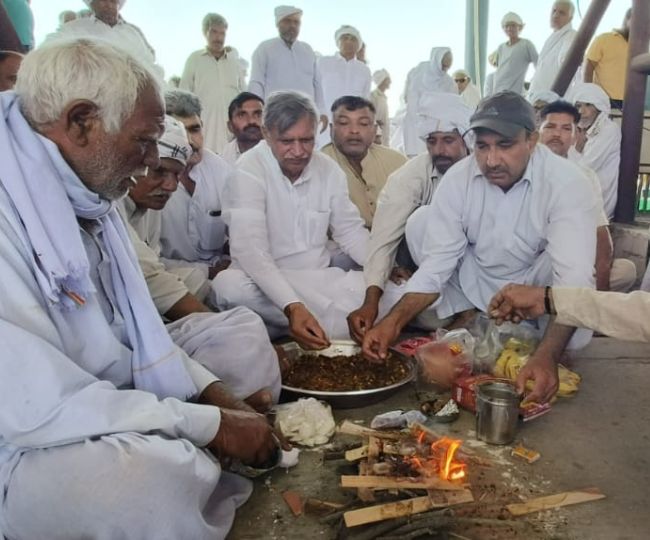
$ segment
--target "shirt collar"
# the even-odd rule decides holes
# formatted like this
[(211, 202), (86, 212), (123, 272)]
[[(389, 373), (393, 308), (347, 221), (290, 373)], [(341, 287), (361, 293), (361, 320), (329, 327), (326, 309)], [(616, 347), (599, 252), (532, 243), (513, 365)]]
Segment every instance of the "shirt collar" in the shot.
[(126, 23), (126, 22), (122, 17), (122, 16), (118, 14), (118, 19), (116, 24), (112, 27), (103, 21), (99, 20), (94, 14), (90, 16), (90, 18), (93, 22), (98, 24), (102, 24), (109, 27), (110, 28), (121, 25)]
[(227, 59), (228, 57), (228, 51), (224, 49), (224, 54), (219, 58), (214, 57), (214, 56), (209, 50), (206, 45), (202, 53), (202, 56), (211, 56), (216, 59), (215, 60), (219, 61), (223, 59)]

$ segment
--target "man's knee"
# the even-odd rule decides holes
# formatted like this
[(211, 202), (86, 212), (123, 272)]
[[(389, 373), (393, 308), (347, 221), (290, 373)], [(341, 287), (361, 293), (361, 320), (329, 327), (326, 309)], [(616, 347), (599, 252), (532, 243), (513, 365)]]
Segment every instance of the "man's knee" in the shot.
[(212, 301), (220, 310), (229, 309), (235, 306), (246, 305), (246, 300), (248, 296), (247, 292), (250, 287), (252, 282), (245, 272), (235, 269), (227, 269), (218, 273), (216, 277), (212, 280)]
[(635, 264), (629, 259), (618, 258), (613, 260), (613, 262), (610, 273), (610, 290), (617, 292), (628, 292), (632, 287), (636, 281), (637, 275), (637, 270)]

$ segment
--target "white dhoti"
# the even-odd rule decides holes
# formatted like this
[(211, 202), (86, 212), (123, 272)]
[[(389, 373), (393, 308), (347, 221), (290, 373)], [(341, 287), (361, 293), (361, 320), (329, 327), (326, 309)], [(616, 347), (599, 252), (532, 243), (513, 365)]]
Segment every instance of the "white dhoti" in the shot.
[(223, 381), (237, 398), (243, 399), (263, 388), (267, 388), (272, 391), (274, 403), (278, 400), (281, 388), (281, 379), (277, 355), (270, 342), (263, 321), (256, 314), (243, 307), (237, 307), (218, 313), (194, 313), (167, 325), (172, 340), (190, 356)]
[(177, 540), (183, 538), (195, 540), (215, 540), (225, 538), (234, 520), (235, 510), (247, 500), (252, 491), (252, 483), (247, 479), (222, 471), (218, 462), (209, 454), (183, 439), (171, 440), (158, 436), (126, 432), (72, 444), (28, 451), (18, 456), (6, 486), (2, 510), (5, 536), (13, 540), (66, 540), (88, 538), (95, 540), (132, 539)]

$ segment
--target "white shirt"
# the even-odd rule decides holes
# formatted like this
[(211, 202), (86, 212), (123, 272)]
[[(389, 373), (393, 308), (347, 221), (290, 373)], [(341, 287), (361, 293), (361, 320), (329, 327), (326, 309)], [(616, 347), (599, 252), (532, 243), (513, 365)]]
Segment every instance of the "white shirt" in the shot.
[(390, 146), (390, 119), (388, 107), (388, 102), (386, 94), (377, 88), (376, 88), (371, 92), (370, 99), (376, 110), (375, 118), (377, 123), (381, 130), (381, 144), (385, 146)]
[(234, 139), (227, 143), (220, 154), (221, 158), (225, 161), (233, 167), (241, 154), (237, 140)]
[(329, 118), (331, 119), (331, 107), (335, 100), (345, 95), (359, 96), (367, 99), (370, 97), (371, 75), (370, 70), (366, 64), (354, 58), (347, 60), (338, 53), (337, 54), (320, 58), (318, 64), (320, 69), (325, 107)]
[[(273, 303), (282, 309), (289, 303), (298, 301), (299, 297), (279, 269), (309, 270), (327, 268), (330, 263), (330, 253), (327, 248), (328, 231), (344, 252), (359, 264), (363, 264), (366, 256), (368, 233), (356, 207), (349, 199), (345, 175), (332, 159), (316, 151), (302, 174), (294, 183), (284, 176), (266, 141), (262, 141), (240, 157), (235, 174), (227, 181), (224, 218), (230, 229), (232, 267), (245, 271)], [(313, 283), (316, 288), (324, 284)]]
[(203, 122), (205, 138), (204, 143), (205, 147), (219, 154), (232, 136), (227, 127), (229, 103), (246, 87), (241, 74), (238, 52), (233, 49), (225, 53), (218, 59), (205, 48), (194, 52), (189, 56), (186, 62), (180, 84), (181, 89), (188, 90), (199, 97), (202, 107), (201, 117)]
[(526, 39), (520, 39), (513, 46), (506, 42), (501, 44), (497, 50), (497, 69), (494, 76), (494, 85), (491, 94), (494, 94), (505, 91), (512, 91), (520, 94), (524, 94), (524, 81), (527, 70), (530, 63), (536, 64), (538, 56), (537, 52), (533, 43)]
[(460, 95), (464, 103), (473, 110), (476, 108), (481, 99), (480, 93), (477, 87), (473, 83), (469, 82), (462, 93)]
[(54, 34), (50, 34), (47, 39), (72, 38), (86, 37), (106, 40), (116, 47), (123, 49), (148, 65), (154, 66), (161, 77), (165, 74), (163, 68), (155, 63), (155, 52), (140, 29), (136, 26), (127, 22), (120, 16), (116, 25), (110, 26), (93, 15), (89, 17), (79, 18), (66, 23)]
[(432, 196), (440, 182), (440, 175), (433, 166), (431, 157), (427, 152), (410, 160), (399, 169), (389, 176), (387, 181), (379, 196), (370, 236), (367, 261), (364, 267), (364, 276), (367, 287), (374, 286), (384, 288), (395, 262), (399, 244), (404, 235), (407, 219), (419, 207), (430, 203)]
[(570, 160), (593, 169), (599, 177), (601, 185), (606, 214), (610, 220), (613, 218), (617, 201), (620, 159), (621, 133), (620, 127), (605, 114), (600, 113), (590, 128), (586, 132), (587, 140), (581, 154), (574, 147), (570, 148), (568, 156)]
[(290, 47), (279, 36), (261, 43), (253, 53), (249, 87), (249, 91), (261, 97), (266, 100), (270, 94), (276, 91), (285, 91), (290, 90), (303, 92), (314, 100), (317, 108), (323, 115), (325, 111), (320, 73), (317, 64), (317, 59), (312, 49), (306, 42), (296, 41)]
[(181, 182), (161, 212), (160, 252), (167, 267), (193, 267), (201, 270), (207, 280), (210, 268), (225, 257), (223, 250), (227, 240), (226, 225), (222, 217), (222, 200), (227, 178), (234, 169), (220, 157), (204, 148), (202, 160), (191, 169), (189, 176), (195, 183), (195, 191), (191, 196)]
[(529, 93), (531, 96), (534, 92), (550, 90), (572, 44), (576, 34), (570, 23), (560, 29), (553, 32), (545, 42), (539, 54), (535, 72), (530, 84)]
[(492, 296), (508, 283), (532, 284), (541, 263), (550, 265), (553, 286), (594, 287), (593, 271), (596, 243), (596, 208), (592, 190), (578, 167), (541, 145), (536, 145), (522, 178), (506, 192), (490, 183), (482, 174), (473, 155), (454, 165), (444, 176), (429, 206), (425, 207), (427, 229), (423, 237), (423, 262), (406, 285), (406, 292), (439, 293), (457, 268), (460, 285), (465, 296), (479, 309), (485, 310)]

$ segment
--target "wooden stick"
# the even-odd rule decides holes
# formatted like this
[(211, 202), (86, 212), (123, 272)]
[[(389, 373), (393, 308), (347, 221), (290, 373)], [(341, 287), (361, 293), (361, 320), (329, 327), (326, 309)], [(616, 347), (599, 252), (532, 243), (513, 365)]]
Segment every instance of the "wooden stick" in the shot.
[(368, 453), (368, 445), (364, 445), (352, 450), (348, 450), (345, 454), (345, 459), (350, 462), (354, 462), (367, 457)]
[(360, 525), (421, 513), (436, 508), (443, 508), (454, 505), (473, 501), (473, 496), (469, 490), (465, 490), (454, 492), (445, 492), (449, 496), (449, 500), (442, 502), (434, 502), (429, 496), (419, 497), (391, 503), (387, 503), (370, 507), (349, 511), (344, 514), (344, 519), (347, 527), (354, 527)]
[(338, 432), (342, 434), (354, 435), (364, 437), (368, 437), (372, 436), (383, 439), (396, 440), (402, 439), (408, 436), (408, 434), (394, 431), (380, 431), (371, 429), (364, 426), (358, 425), (346, 420), (338, 427)]
[(361, 476), (343, 475), (341, 478), (341, 486), (344, 488), (362, 488), (385, 489), (421, 489), (426, 490), (433, 489), (455, 491), (459, 491), (465, 489), (468, 485), (449, 482), (436, 477), (432, 477), (416, 479), (404, 478), (396, 478), (381, 476)]
[(518, 516), (564, 506), (588, 502), (605, 498), (605, 495), (597, 488), (593, 487), (575, 491), (564, 492), (548, 496), (532, 499), (522, 503), (509, 504), (506, 507), (512, 515)]
[[(369, 486), (358, 486), (357, 493), (358, 498), (362, 501), (367, 503), (370, 502), (374, 502), (375, 498), (373, 490), (368, 487)], [(370, 473), (370, 469), (369, 465), (367, 461), (362, 461), (359, 465), (359, 472), (360, 476), (354, 478), (362, 478), (366, 477)]]

